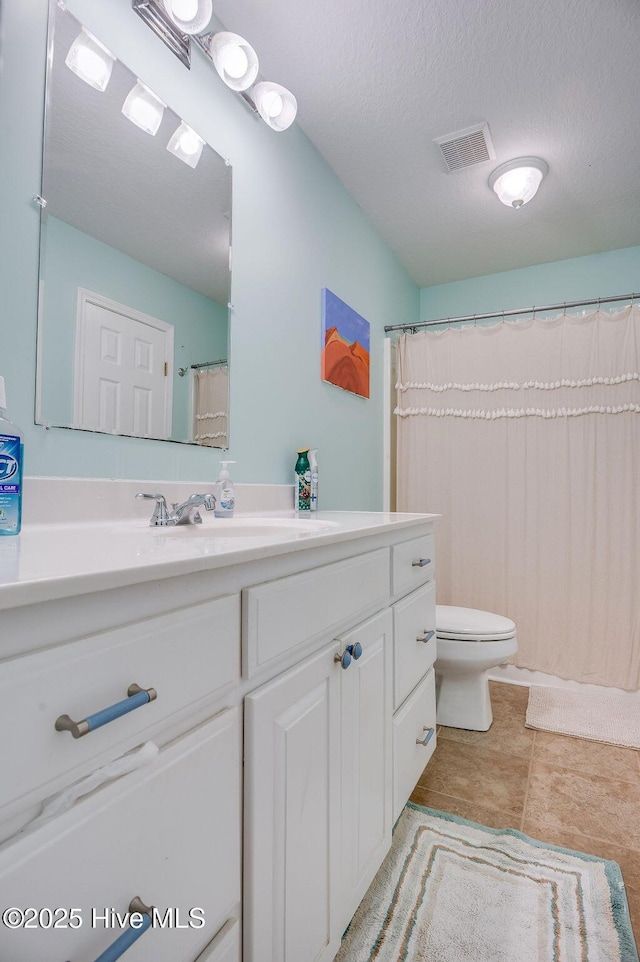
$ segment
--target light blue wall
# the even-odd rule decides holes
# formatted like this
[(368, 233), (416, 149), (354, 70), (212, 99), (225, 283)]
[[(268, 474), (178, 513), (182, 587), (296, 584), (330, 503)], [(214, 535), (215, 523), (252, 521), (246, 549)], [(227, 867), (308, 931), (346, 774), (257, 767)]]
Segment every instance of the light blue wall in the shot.
[(185, 439), (192, 436), (190, 423), (191, 383), (189, 377), (179, 377), (178, 368), (200, 361), (224, 358), (227, 353), (227, 307), (217, 303), (52, 216), (46, 216), (44, 226), (40, 278), (44, 323), (41, 341), (42, 369), (45, 373), (42, 383), (42, 419), (54, 424), (71, 424), (73, 420), (73, 363), (75, 348), (75, 326), (78, 286), (169, 323), (174, 327), (173, 437)]
[[(224, 85), (197, 50), (189, 73), (132, 11), (130, 0), (68, 0), (68, 8), (233, 165), (233, 259), (231, 345), (230, 457), (238, 462), (233, 473), (237, 481), (290, 483), (296, 449), (304, 445), (319, 447), (322, 507), (376, 509), (382, 504), (382, 348), (384, 324), (411, 322), (418, 318), (419, 290), (297, 125), (281, 135), (270, 130)], [(206, 481), (216, 478), (220, 454), (195, 447), (34, 427), (33, 422), (39, 215), (31, 197), (39, 193), (47, 0), (2, 3), (2, 74), (0, 78), (0, 208), (2, 215), (0, 262), (3, 307), (0, 317), (0, 373), (5, 375), (11, 416), (25, 428), (26, 472), (33, 475), (68, 475)], [(320, 315), (322, 287), (328, 287), (372, 323), (371, 400), (357, 398), (320, 381)]]
[(640, 291), (640, 247), (633, 247), (483, 276), (421, 289), (420, 319), (425, 320), (537, 306), (632, 293)]

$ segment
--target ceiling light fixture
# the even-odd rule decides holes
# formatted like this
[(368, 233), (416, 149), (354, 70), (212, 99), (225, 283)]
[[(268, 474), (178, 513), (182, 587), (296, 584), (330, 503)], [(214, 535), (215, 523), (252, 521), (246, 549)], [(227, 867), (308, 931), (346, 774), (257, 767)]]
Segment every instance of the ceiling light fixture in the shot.
[(277, 131), (282, 131), (288, 128), (294, 121), (297, 111), (297, 101), (293, 94), (284, 87), (276, 83), (266, 81), (256, 84), (252, 91), (253, 98), (260, 117), (273, 129)]
[(535, 195), (543, 179), (548, 172), (548, 166), (544, 160), (534, 157), (523, 157), (504, 163), (494, 170), (490, 176), (488, 182), (489, 186), (496, 194), (501, 202), (507, 206), (517, 209), (530, 201)]
[(204, 145), (204, 140), (183, 121), (172, 136), (167, 146), (168, 150), (189, 166), (195, 170), (202, 154)]
[(163, 0), (164, 6), (169, 17), (183, 33), (190, 35), (197, 34), (205, 30), (211, 19), (213, 11), (212, 6), (212, 0)]
[(86, 83), (97, 90), (103, 92), (106, 88), (110, 79), (115, 58), (107, 48), (83, 27), (71, 46), (64, 62), (70, 70)]
[(253, 83), (257, 77), (259, 66), (257, 54), (251, 45), (239, 35), (229, 32), (219, 32), (203, 38), (205, 51), (210, 58), (217, 72), (226, 85), (232, 89), (239, 92), (247, 90)]
[(160, 126), (166, 104), (162, 101), (141, 81), (137, 81), (125, 100), (122, 109), (124, 116), (141, 129), (151, 135), (155, 135)]

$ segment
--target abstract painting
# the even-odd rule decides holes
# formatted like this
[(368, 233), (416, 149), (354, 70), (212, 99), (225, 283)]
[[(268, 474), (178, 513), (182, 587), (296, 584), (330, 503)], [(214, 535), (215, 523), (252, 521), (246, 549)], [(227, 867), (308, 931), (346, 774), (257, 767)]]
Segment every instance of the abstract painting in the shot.
[(322, 379), (352, 393), (366, 398), (370, 398), (370, 323), (329, 290), (325, 288), (322, 291), (322, 354), (321, 373)]

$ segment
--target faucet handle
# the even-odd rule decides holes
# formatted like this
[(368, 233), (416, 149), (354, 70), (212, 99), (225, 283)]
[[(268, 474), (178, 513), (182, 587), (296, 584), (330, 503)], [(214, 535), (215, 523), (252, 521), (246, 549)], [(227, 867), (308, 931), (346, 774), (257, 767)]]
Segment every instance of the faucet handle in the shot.
[(203, 505), (207, 511), (211, 511), (215, 509), (216, 503), (216, 497), (211, 494), (204, 495)]
[(152, 526), (166, 526), (173, 523), (170, 518), (165, 497), (161, 494), (153, 494), (141, 492), (136, 494), (136, 499), (141, 499), (156, 500), (156, 505), (154, 511), (149, 523)]

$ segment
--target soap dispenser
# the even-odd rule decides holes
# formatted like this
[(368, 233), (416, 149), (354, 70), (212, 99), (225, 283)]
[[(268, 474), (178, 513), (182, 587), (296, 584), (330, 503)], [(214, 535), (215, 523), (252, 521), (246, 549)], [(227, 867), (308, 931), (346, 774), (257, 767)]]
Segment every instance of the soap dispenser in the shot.
[(224, 460), (221, 462), (222, 466), (215, 488), (216, 505), (214, 511), (215, 518), (229, 518), (233, 516), (235, 505), (235, 490), (227, 469), (227, 465), (232, 463), (235, 464), (235, 461)]

